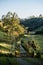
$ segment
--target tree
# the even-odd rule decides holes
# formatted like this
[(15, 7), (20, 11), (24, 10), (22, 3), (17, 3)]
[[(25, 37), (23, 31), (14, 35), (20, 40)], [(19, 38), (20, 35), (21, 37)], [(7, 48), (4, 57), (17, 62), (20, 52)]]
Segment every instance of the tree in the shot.
[(8, 35), (12, 36), (16, 36), (14, 35), (19, 36), (20, 34), (24, 34), (25, 30), (23, 27), (23, 26), (20, 25), (20, 22), (18, 17), (16, 13), (8, 12), (7, 14), (2, 16), (2, 21), (4, 22), (3, 29), (6, 33), (7, 30)]
[(42, 14), (41, 15), (40, 13), (39, 18), (42, 18)]

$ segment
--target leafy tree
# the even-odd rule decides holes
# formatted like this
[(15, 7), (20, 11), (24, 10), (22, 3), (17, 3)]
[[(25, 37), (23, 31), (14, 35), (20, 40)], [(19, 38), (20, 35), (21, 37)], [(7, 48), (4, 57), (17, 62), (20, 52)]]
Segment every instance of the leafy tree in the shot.
[(20, 34), (24, 34), (25, 30), (23, 27), (23, 26), (20, 25), (20, 22), (18, 17), (16, 13), (8, 12), (7, 14), (2, 16), (2, 21), (4, 22), (3, 25), (3, 30), (9, 34), (7, 35), (14, 36), (19, 36)]

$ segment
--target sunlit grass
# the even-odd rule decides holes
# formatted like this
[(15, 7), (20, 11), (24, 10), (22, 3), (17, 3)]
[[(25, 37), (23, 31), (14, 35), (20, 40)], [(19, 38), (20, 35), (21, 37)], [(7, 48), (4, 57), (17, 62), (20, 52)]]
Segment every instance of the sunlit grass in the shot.
[(9, 44), (2, 42), (4, 43), (0, 43), (0, 46), (2, 46), (6, 48), (10, 48), (9, 49), (11, 48), (11, 44)]
[(4, 42), (2, 42), (4, 43), (0, 42), (0, 53), (4, 53), (2, 54), (7, 53), (5, 54), (10, 53), (9, 51), (11, 47), (11, 44), (8, 44)]
[(11, 54), (15, 55), (15, 45), (8, 43), (4, 42), (0, 42), (0, 53), (6, 54), (9, 53), (13, 53)]
[(38, 49), (39, 47), (42, 52), (43, 50), (43, 35), (29, 35), (23, 38), (24, 43), (28, 43), (28, 41), (32, 41), (33, 40), (37, 46)]
[(0, 50), (0, 53), (5, 54), (10, 53), (8, 50)]

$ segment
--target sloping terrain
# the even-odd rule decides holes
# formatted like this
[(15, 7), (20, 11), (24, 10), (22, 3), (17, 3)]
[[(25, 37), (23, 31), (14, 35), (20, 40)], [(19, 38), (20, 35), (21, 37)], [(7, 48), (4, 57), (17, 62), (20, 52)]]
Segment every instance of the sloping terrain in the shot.
[(28, 27), (28, 31), (32, 31), (40, 27), (43, 28), (40, 26), (43, 26), (43, 19), (41, 18), (33, 18), (29, 19), (25, 19), (23, 20), (24, 19), (20, 20), (21, 23), (19, 24), (25, 25), (23, 26)]

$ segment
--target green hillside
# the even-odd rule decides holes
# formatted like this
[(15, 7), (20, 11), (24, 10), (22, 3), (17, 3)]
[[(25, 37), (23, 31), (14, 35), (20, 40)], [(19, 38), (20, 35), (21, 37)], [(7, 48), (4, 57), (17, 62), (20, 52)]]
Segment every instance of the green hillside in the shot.
[[(24, 19), (20, 20), (21, 24), (25, 26), (26, 27), (28, 27), (28, 31), (32, 31), (38, 29), (39, 27), (39, 31), (43, 26), (43, 18), (29, 18), (31, 19), (27, 18), (29, 19)], [(40, 27), (41, 27), (41, 28), (40, 29)]]
[(43, 26), (41, 26), (37, 28), (33, 31), (42, 31), (43, 30)]

